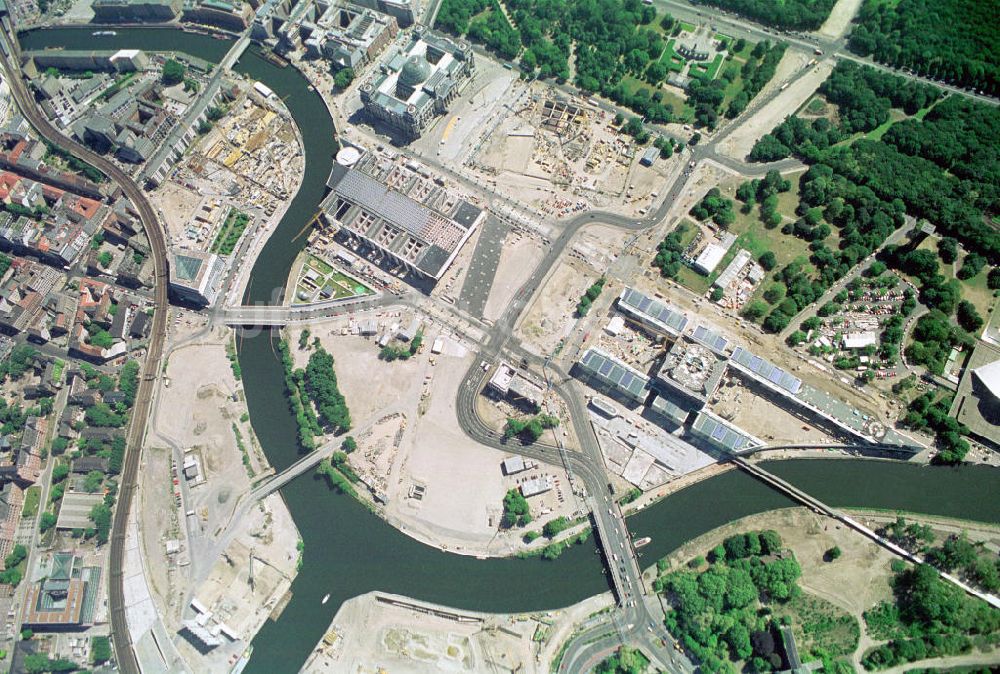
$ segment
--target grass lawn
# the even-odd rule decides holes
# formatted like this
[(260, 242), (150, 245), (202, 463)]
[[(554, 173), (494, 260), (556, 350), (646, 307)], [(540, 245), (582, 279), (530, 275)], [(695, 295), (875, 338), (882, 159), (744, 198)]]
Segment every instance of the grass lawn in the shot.
[(990, 318), (990, 312), (995, 301), (995, 291), (988, 289), (987, 280), (989, 269), (988, 264), (978, 275), (968, 280), (960, 281), (961, 285), (963, 298), (973, 303), (984, 321), (988, 322)]
[(53, 382), (61, 382), (63, 372), (66, 364), (63, 360), (56, 358), (53, 364), (52, 378)]
[(824, 112), (826, 105), (822, 98), (815, 96), (808, 102), (805, 108), (805, 111), (810, 114), (818, 115)]
[(687, 105), (685, 99), (669, 90), (665, 89), (661, 89), (663, 95), (661, 102), (666, 106), (670, 107), (680, 122), (688, 123), (694, 120), (694, 111), (692, 107)]
[(690, 219), (683, 219), (677, 227), (687, 227), (686, 231), (681, 236), (680, 244), (685, 247), (691, 243), (697, 235), (700, 230)]
[(331, 265), (320, 259), (310, 255), (306, 263), (312, 268), (324, 275), (329, 274), (335, 270)]
[[(738, 52), (734, 52), (735, 59), (739, 59), (745, 62), (750, 57), (753, 50), (756, 44), (757, 43), (747, 40), (746, 39), (744, 48)], [(735, 44), (735, 42), (731, 42), (731, 44)]]
[(211, 247), (211, 252), (218, 253), (222, 255), (228, 255), (232, 253), (243, 232), (250, 221), (250, 217), (234, 208), (231, 208)]
[(704, 276), (692, 268), (686, 265), (682, 265), (676, 277), (677, 282), (700, 296), (706, 294), (711, 285), (711, 277)]
[(707, 70), (708, 77), (712, 80), (716, 78), (723, 63), (725, 58), (725, 54), (720, 52), (721, 53), (717, 53), (712, 63), (708, 65)]
[(631, 75), (624, 76), (621, 81), (628, 93), (633, 94), (638, 90), (642, 88), (651, 88), (649, 84)]
[(659, 59), (660, 62), (667, 66), (670, 70), (678, 72), (683, 69), (683, 59), (675, 53), (674, 46), (677, 40), (672, 38), (666, 42), (666, 45)]
[(368, 293), (370, 289), (345, 275), (338, 272), (334, 274), (327, 279), (330, 284), (336, 289), (336, 297), (343, 297), (351, 295), (359, 295)]
[(37, 515), (40, 499), (41, 487), (36, 485), (28, 488), (25, 495), (22, 511), (22, 518), (33, 518)]
[(856, 619), (848, 613), (828, 601), (802, 591), (788, 603), (776, 605), (775, 616), (789, 617), (796, 643), (801, 654), (814, 654), (819, 650), (825, 651), (834, 657), (849, 656), (856, 649), (860, 635), (860, 627)]
[(690, 33), (695, 31), (696, 27), (695, 25), (682, 21), (679, 22), (679, 23), (683, 31), (686, 31)]
[(880, 140), (892, 125), (901, 120), (906, 118), (906, 115), (900, 110), (894, 109), (890, 111), (889, 119), (885, 122), (866, 134), (865, 137), (872, 140)]

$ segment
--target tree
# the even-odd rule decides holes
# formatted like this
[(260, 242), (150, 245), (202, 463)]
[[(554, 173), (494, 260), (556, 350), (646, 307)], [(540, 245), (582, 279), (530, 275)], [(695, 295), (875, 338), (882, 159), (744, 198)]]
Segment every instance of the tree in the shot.
[(53, 512), (46, 511), (41, 516), (39, 526), (40, 533), (44, 533), (56, 525), (57, 517)]
[(341, 448), (344, 452), (349, 454), (357, 449), (357, 444), (355, 439), (351, 436), (347, 436), (341, 444)]
[(85, 413), (85, 420), (91, 427), (123, 427), (127, 419), (124, 415), (114, 412), (105, 402), (99, 402), (87, 409)]
[(113, 256), (110, 252), (105, 250), (100, 253), (98, 257), (98, 261), (101, 267), (105, 269), (109, 268), (113, 260)]
[(104, 349), (110, 348), (114, 343), (114, 338), (105, 330), (99, 329), (90, 335), (89, 341), (91, 345)]
[(785, 298), (786, 288), (784, 284), (776, 283), (768, 287), (763, 294), (765, 300), (772, 305), (777, 304)]
[(633, 649), (622, 645), (616, 653), (598, 664), (594, 669), (595, 674), (642, 674), (648, 666), (649, 662), (638, 649)]
[(791, 316), (783, 311), (783, 306), (775, 309), (767, 316), (762, 325), (763, 329), (767, 332), (773, 334), (779, 333), (787, 327), (791, 320)]
[(775, 254), (771, 251), (766, 251), (759, 256), (758, 262), (765, 271), (771, 271), (776, 266), (777, 262)]
[(950, 264), (954, 262), (957, 258), (958, 254), (957, 240), (952, 237), (943, 237), (938, 243), (937, 249), (939, 256), (943, 262)]
[(977, 253), (969, 253), (964, 259), (961, 266), (956, 275), (960, 280), (967, 280), (977, 276), (986, 264), (986, 259)]
[(962, 328), (969, 332), (976, 332), (982, 327), (983, 321), (974, 304), (966, 300), (962, 300), (958, 305), (956, 312), (956, 317)]
[(718, 302), (722, 300), (724, 296), (724, 290), (717, 286), (713, 288), (710, 297), (711, 301)]
[(69, 475), (70, 469), (68, 464), (64, 463), (59, 463), (53, 468), (51, 477), (54, 484), (62, 481)]
[(543, 528), (543, 534), (550, 539), (554, 537), (569, 527), (571, 523), (566, 517), (560, 516), (546, 523)]
[(518, 526), (524, 526), (532, 521), (528, 503), (518, 489), (511, 489), (506, 494), (503, 500), (503, 511), (502, 526), (505, 528), (512, 528)]
[(839, 546), (835, 546), (825, 551), (824, 558), (828, 561), (833, 561), (839, 558), (843, 554)]
[(90, 493), (94, 493), (98, 492), (103, 482), (104, 475), (101, 471), (95, 470), (89, 472), (84, 479), (84, 491)]
[(97, 636), (91, 638), (91, 661), (95, 664), (99, 664), (110, 660), (112, 656), (112, 651), (109, 638), (105, 636)]
[(994, 290), (1000, 289), (1000, 266), (990, 268), (988, 275), (987, 281), (989, 289)]
[(126, 397), (126, 406), (131, 408), (134, 403), (138, 387), (138, 378), (140, 367), (139, 363), (135, 360), (128, 360), (122, 367), (119, 377), (118, 387)]
[(754, 321), (758, 320), (766, 314), (768, 310), (768, 307), (766, 303), (760, 300), (754, 300), (746, 304), (743, 310), (742, 309), (741, 315), (749, 320)]
[(110, 508), (102, 502), (93, 506), (89, 515), (89, 519), (93, 522), (98, 543), (103, 544), (108, 542), (110, 530), (112, 513)]
[(802, 343), (806, 341), (807, 336), (806, 333), (801, 331), (802, 330), (797, 330), (790, 334), (786, 340), (789, 346), (797, 346)]
[(353, 81), (355, 77), (355, 73), (353, 69), (349, 67), (344, 67), (337, 71), (334, 77), (334, 86), (339, 90), (345, 90)]
[(168, 59), (164, 65), (161, 76), (161, 81), (168, 86), (177, 84), (183, 81), (187, 70), (185, 65), (173, 59)]

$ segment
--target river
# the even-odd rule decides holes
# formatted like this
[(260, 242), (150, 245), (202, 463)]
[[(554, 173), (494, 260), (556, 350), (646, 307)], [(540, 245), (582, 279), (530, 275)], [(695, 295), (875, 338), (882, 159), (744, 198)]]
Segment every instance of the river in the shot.
[[(593, 540), (571, 548), (556, 561), (504, 559), (483, 560), (442, 552), (401, 534), (348, 497), (332, 493), (324, 481), (307, 474), (281, 490), (305, 544), (303, 565), (291, 588), (293, 597), (276, 623), (268, 620), (253, 642), (255, 650), (246, 672), (256, 674), (295, 672), (322, 635), (342, 601), (372, 590), (382, 590), (451, 606), (482, 611), (508, 612), (563, 607), (608, 589)], [(1000, 493), (1000, 471), (981, 467), (927, 468), (887, 462), (830, 459), (772, 462), (767, 468), (832, 505), (900, 509), (1000, 523), (1000, 500), (988, 495)], [(283, 287), (292, 262), (306, 240), (296, 236), (312, 217), (325, 191), (325, 181), (336, 146), (335, 131), (322, 101), (295, 68), (280, 68), (248, 50), (235, 69), (261, 81), (282, 97), (299, 125), (306, 149), (305, 176), (300, 190), (254, 266), (247, 298), (250, 302), (270, 302), (272, 289)], [(642, 551), (647, 564), (697, 536), (736, 518), (790, 505), (791, 501), (743, 473), (732, 471), (689, 487), (628, 519), (633, 533), (654, 539)], [(279, 471), (297, 459), (295, 422), (284, 400), (282, 371), (269, 332), (241, 339), (238, 353), (253, 427), (271, 464)], [(228, 49), (228, 41), (169, 29), (117, 28), (117, 37), (92, 37), (92, 28), (56, 28), (21, 35), (23, 50), (46, 48), (91, 49), (140, 48), (149, 51), (176, 50), (217, 63)], [(329, 592), (331, 600), (323, 606), (320, 599)]]

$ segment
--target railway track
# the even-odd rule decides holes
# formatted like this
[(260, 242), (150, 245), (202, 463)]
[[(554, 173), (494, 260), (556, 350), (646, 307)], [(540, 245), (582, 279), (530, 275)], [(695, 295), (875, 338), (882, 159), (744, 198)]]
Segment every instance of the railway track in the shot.
[(141, 674), (127, 625), (123, 587), (125, 540), (129, 514), (136, 488), (139, 463), (167, 329), (166, 310), (168, 303), (168, 270), (165, 238), (159, 222), (141, 187), (113, 163), (63, 135), (51, 125), (36, 103), (21, 76), (19, 65), (19, 47), (16, 34), (5, 21), (3, 69), (18, 108), (40, 136), (57, 147), (94, 166), (120, 188), (136, 210), (149, 242), (155, 271), (154, 308), (146, 359), (143, 364), (138, 388), (126, 437), (127, 444), (110, 538), (109, 571), (109, 603), (112, 636), (118, 668), (124, 674)]

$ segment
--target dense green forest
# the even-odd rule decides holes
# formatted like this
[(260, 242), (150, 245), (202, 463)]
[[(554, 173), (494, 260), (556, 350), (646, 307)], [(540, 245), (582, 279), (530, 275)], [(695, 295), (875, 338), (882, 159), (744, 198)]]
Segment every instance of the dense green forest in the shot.
[(1000, 611), (991, 607), (983, 601), (969, 596), (957, 587), (941, 579), (933, 568), (926, 565), (911, 567), (898, 560), (893, 562), (895, 576), (893, 580), (894, 602), (884, 602), (863, 614), (869, 633), (874, 639), (889, 641), (868, 651), (861, 662), (867, 670), (879, 670), (927, 658), (955, 655), (971, 652), (974, 645), (985, 645), (993, 641), (1000, 626)]
[(938, 90), (849, 62), (841, 62), (820, 89), (821, 93), (838, 106), (839, 126), (822, 117), (811, 122), (792, 116), (758, 142), (748, 157), (755, 161), (771, 161), (795, 154), (817, 167), (826, 167), (833, 174), (831, 182), (837, 192), (848, 190), (890, 205), (934, 223), (942, 233), (955, 238), (993, 264), (1000, 260), (1000, 239), (991, 225), (984, 221), (983, 214), (996, 212), (1000, 171), (995, 142), (1000, 132), (1000, 109), (953, 95), (936, 103), (921, 121), (913, 117), (893, 124), (881, 139), (860, 138), (849, 144), (839, 144), (855, 133), (868, 132), (888, 121), (890, 108), (897, 107), (912, 113), (936, 101)]
[(829, 15), (836, 0), (693, 0), (695, 4), (704, 4), (719, 7), (768, 25), (795, 30), (812, 30), (820, 27)]
[(566, 81), (570, 76), (568, 60), (575, 45), (576, 84), (588, 91), (600, 93), (634, 110), (654, 122), (667, 122), (673, 120), (673, 112), (647, 89), (632, 93), (620, 82), (625, 75), (642, 76), (648, 65), (662, 54), (666, 44), (660, 34), (647, 26), (656, 18), (656, 10), (638, 0), (509, 0), (505, 4), (516, 27), (511, 26), (495, 0), (443, 0), (435, 24), (439, 29), (480, 42), (509, 61), (520, 55), (520, 66), (526, 72), (543, 78), (554, 77)]
[(997, 37), (1000, 32), (1000, 4), (995, 0), (902, 0), (896, 2), (865, 0), (849, 42), (850, 48), (857, 53), (896, 67), (911, 69), (922, 75), (981, 90), (993, 95), (998, 93), (998, 66), (1000, 59)]
[[(679, 637), (687, 652), (693, 655), (701, 671), (732, 674), (740, 670), (764, 673), (783, 669), (784, 665), (778, 645), (781, 639), (778, 630), (780, 608), (802, 595), (797, 583), (802, 571), (792, 552), (784, 549), (780, 536), (773, 530), (732, 535), (709, 553), (688, 563), (688, 568), (667, 573), (654, 580), (654, 589), (665, 596), (674, 609), (667, 612), (665, 623), (670, 633)], [(835, 652), (813, 653), (823, 658), (828, 671), (840, 670), (834, 658), (845, 654), (839, 649)], [(662, 560), (656, 567), (661, 573), (666, 568)]]
[(333, 368), (334, 360), (332, 356), (321, 347), (317, 347), (310, 356), (304, 375), (304, 389), (309, 398), (315, 405), (322, 423), (337, 432), (341, 432), (351, 429), (351, 419), (344, 397), (339, 390), (336, 375)]

